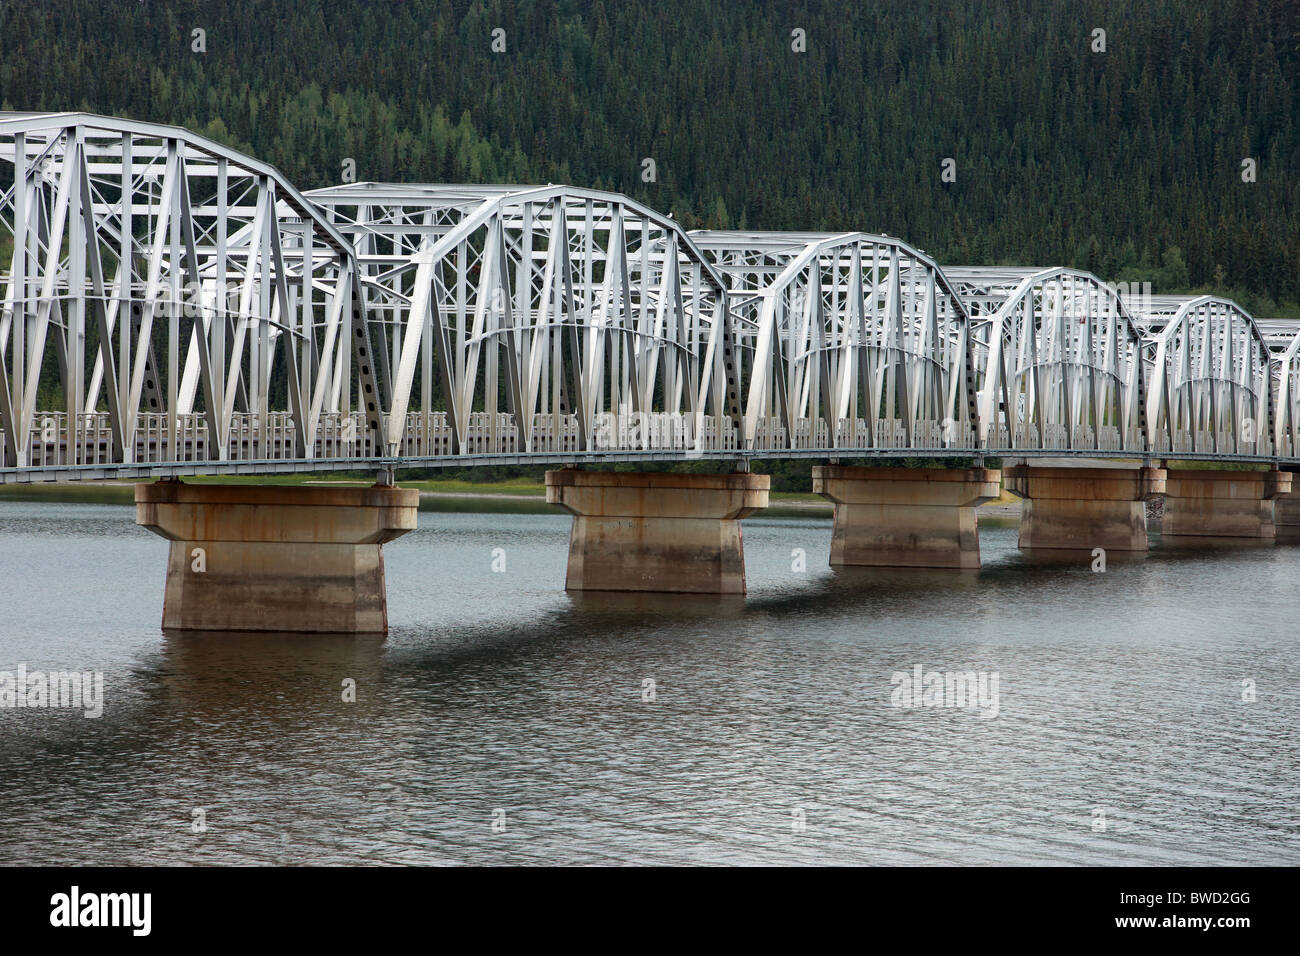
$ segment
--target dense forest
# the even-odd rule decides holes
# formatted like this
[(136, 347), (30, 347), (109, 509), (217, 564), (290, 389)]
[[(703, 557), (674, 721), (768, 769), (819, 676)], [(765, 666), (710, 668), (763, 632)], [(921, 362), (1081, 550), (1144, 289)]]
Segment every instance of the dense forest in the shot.
[(1300, 313), (1300, 0), (1041, 0), (992, 4), (978, 0), (885, 0), (873, 4), (566, 0), (3, 0), (0, 4), (0, 101), (7, 110), (84, 110), (182, 124), (271, 161), (303, 189), (340, 181), (345, 159), (354, 159), (361, 180), (563, 182), (624, 191), (695, 226), (761, 229), (861, 229), (900, 235), (949, 264), (1072, 264), (1114, 280), (1151, 281), (1156, 293), (1210, 289), (1232, 295), (1260, 316)]

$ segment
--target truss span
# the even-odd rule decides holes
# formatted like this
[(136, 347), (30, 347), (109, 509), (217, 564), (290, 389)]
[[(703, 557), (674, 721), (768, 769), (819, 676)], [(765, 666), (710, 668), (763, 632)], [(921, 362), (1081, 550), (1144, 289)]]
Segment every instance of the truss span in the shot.
[(381, 348), (380, 373), (391, 378), (394, 398), (385, 438), (389, 455), (591, 451), (614, 448), (673, 449), (736, 448), (741, 374), (730, 338), (726, 290), (719, 275), (674, 221), (622, 195), (569, 187), (449, 186), (364, 183), (323, 189), (308, 194), (351, 243), (372, 296)]
[(946, 270), (971, 314), (979, 395), (981, 437), (989, 449), (1115, 452), (1146, 454), (1148, 447), (1141, 331), (1116, 289), (1089, 273), (1071, 269), (951, 268)]
[(968, 313), (936, 262), (898, 239), (861, 233), (846, 234), (701, 231), (691, 235), (728, 284), (737, 345), (749, 380), (744, 417), (744, 442), (750, 449), (823, 448), (829, 449), (976, 448), (976, 411)]
[[(1273, 455), (1274, 442), (1294, 448), (1294, 397), (1286, 392), (1280, 400), (1288, 404), (1287, 413), (1275, 421), (1270, 342), (1253, 318), (1233, 301), (1208, 295), (1152, 297), (1141, 301), (1140, 321), (1146, 329), (1151, 367), (1148, 418), (1152, 428), (1152, 447), (1159, 453), (1203, 453), (1260, 456)], [(1294, 340), (1282, 357), (1281, 382), (1289, 382), (1296, 344)]]
[(13, 240), (0, 311), (0, 426), (5, 467), (70, 467), (114, 463), (303, 459), (325, 454), (356, 453), (358, 435), (324, 434), (322, 422), (347, 411), (352, 390), (359, 394), (363, 420), (374, 432), (381, 422), (382, 404), (370, 366), (367, 325), (351, 248), (319, 211), (270, 167), (183, 129), (82, 114), (24, 114), (0, 113), (0, 160), (8, 166), (0, 196), (0, 221)]

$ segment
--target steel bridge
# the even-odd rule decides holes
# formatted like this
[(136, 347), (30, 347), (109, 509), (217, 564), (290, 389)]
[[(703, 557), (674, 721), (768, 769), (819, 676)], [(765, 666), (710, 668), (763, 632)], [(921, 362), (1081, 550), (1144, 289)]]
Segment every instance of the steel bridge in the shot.
[(1041, 457), (1175, 458), (1294, 463), (1300, 460), (1300, 338), (1287, 322), (1260, 324), (1234, 303), (1211, 297), (1129, 297), (1087, 272), (1067, 268), (946, 268), (900, 239), (859, 233), (686, 232), (670, 217), (619, 194), (562, 186), (470, 186), (362, 183), (300, 193), (272, 167), (183, 129), (78, 113), (0, 113), (0, 302), (0, 482), (420, 467), (490, 463), (555, 463), (696, 458)]

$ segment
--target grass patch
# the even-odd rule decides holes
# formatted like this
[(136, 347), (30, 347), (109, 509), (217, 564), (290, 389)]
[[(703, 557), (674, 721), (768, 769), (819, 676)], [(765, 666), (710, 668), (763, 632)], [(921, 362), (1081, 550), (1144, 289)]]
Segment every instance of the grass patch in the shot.
[(1167, 459), (1167, 468), (1171, 470), (1200, 470), (1266, 472), (1272, 470), (1271, 463), (1231, 462), (1195, 460), (1181, 460)]

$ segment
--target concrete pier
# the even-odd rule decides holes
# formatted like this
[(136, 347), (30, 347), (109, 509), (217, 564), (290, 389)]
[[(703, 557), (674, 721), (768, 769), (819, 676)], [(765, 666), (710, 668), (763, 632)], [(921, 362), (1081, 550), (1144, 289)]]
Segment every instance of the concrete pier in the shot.
[(332, 487), (204, 485), (163, 482), (136, 485), (137, 523), (170, 541), (163, 620), (164, 629), (189, 630), (342, 633), (384, 633), (388, 629), (382, 545), (415, 528), (419, 491), (392, 487)]
[(1300, 543), (1300, 489), (1295, 486), (1293, 482), (1291, 491), (1277, 496), (1274, 500), (1276, 543), (1293, 544)]
[(567, 469), (546, 472), (547, 500), (573, 514), (566, 579), (568, 590), (643, 591), (736, 594), (745, 593), (745, 573), (740, 520), (768, 505), (769, 476), (748, 474), (701, 475), (583, 471)]
[(1165, 493), (1166, 472), (1162, 469), (1115, 463), (1098, 467), (1018, 465), (1004, 470), (1007, 490), (1024, 499), (1018, 544), (1021, 549), (1147, 551), (1146, 499)]
[(1278, 471), (1172, 470), (1168, 472), (1161, 530), (1163, 536), (1188, 536), (1273, 541), (1277, 535), (1274, 501), (1278, 496), (1289, 496), (1291, 489), (1291, 473)]
[(999, 497), (1001, 472), (987, 469), (901, 468), (867, 468), (843, 466), (813, 466), (813, 491), (835, 502), (830, 564), (834, 566), (911, 567), (922, 568), (979, 568), (980, 560), (976, 505)]

